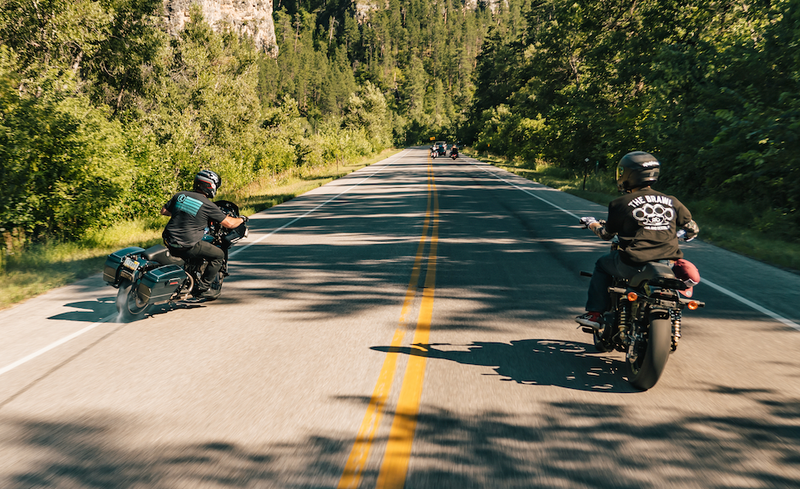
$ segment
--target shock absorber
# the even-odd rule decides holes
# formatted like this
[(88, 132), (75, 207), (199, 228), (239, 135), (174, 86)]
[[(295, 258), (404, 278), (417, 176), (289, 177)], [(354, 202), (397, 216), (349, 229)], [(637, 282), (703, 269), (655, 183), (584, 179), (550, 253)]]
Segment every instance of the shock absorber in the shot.
[(618, 328), (621, 341), (624, 342), (626, 338), (626, 334), (628, 319), (628, 309), (630, 306), (626, 299), (620, 298), (619, 314), (618, 323)]
[(671, 350), (674, 352), (677, 348), (679, 340), (681, 337), (681, 311), (677, 309), (670, 309), (670, 313), (672, 324), (672, 339)]

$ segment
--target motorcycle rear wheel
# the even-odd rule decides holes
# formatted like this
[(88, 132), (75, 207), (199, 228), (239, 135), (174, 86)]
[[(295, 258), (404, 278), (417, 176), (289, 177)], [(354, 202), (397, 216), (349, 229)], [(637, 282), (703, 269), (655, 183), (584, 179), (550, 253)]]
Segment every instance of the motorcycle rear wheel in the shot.
[(122, 320), (126, 322), (136, 321), (144, 316), (149, 305), (148, 301), (142, 301), (137, 292), (136, 284), (128, 280), (124, 280), (120, 285), (116, 300), (116, 309)]
[(650, 316), (649, 329), (647, 340), (638, 343), (638, 357), (634, 362), (626, 361), (629, 383), (640, 390), (647, 390), (654, 386), (660, 378), (668, 359), (671, 348), (671, 340), (672, 328), (671, 321), (667, 318)]

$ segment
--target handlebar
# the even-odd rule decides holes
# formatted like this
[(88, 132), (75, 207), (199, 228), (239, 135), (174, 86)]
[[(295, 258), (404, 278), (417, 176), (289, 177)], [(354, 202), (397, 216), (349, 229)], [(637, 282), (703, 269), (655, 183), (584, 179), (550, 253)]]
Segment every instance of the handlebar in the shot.
[(688, 237), (688, 235), (687, 230), (683, 229), (680, 229), (677, 233), (677, 237), (679, 241), (681, 241), (688, 242), (693, 240), (696, 236)]

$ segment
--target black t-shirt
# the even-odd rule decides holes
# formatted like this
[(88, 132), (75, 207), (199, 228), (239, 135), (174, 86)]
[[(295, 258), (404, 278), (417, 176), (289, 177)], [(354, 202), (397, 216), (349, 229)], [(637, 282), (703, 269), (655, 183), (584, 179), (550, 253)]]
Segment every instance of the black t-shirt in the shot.
[(171, 213), (171, 217), (163, 233), (164, 240), (170, 247), (179, 248), (188, 248), (193, 246), (202, 239), (205, 229), (210, 222), (220, 222), (225, 219), (226, 215), (220, 208), (212, 203), (205, 195), (195, 192), (183, 191), (174, 195), (164, 207)]
[(678, 245), (677, 230), (690, 222), (692, 217), (688, 209), (677, 199), (651, 189), (644, 189), (629, 193), (616, 199), (610, 203), (606, 228), (606, 232), (619, 235), (623, 260), (633, 264), (642, 264), (650, 261), (663, 260), (676, 260), (682, 258), (683, 254)]

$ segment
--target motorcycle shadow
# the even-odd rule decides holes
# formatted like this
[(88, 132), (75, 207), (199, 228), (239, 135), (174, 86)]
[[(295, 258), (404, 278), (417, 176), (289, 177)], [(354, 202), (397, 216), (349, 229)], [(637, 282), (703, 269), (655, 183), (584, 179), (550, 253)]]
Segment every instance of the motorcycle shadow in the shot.
[(514, 382), (525, 385), (552, 386), (585, 391), (623, 393), (639, 393), (624, 378), (625, 367), (621, 354), (597, 352), (592, 344), (550, 339), (515, 340), (510, 343), (488, 342), (474, 342), (468, 345), (453, 345), (448, 343), (422, 344), (396, 348), (385, 346), (371, 347), (376, 351), (401, 353), (451, 361), (465, 365), (472, 365), (493, 368), (500, 380)]
[[(54, 320), (62, 320), (82, 322), (98, 322), (103, 320), (116, 311), (115, 296), (99, 298), (95, 301), (84, 301), (65, 304), (65, 307), (81, 309), (76, 311), (71, 311), (51, 316), (47, 319)], [(206, 307), (208, 301), (204, 299), (197, 299), (156, 305), (150, 306), (142, 317), (130, 322), (137, 322), (141, 320), (162, 315), (177, 310), (186, 310)], [(119, 319), (115, 322), (126, 322)]]
[(200, 299), (194, 300), (190, 299), (188, 300), (161, 304), (150, 306), (142, 319), (150, 317), (155, 317), (174, 311), (195, 309), (207, 307), (208, 300)]
[(115, 296), (105, 297), (92, 301), (83, 301), (64, 304), (65, 308), (81, 309), (62, 313), (46, 318), (53, 320), (62, 320), (94, 323), (102, 320), (115, 311)]

